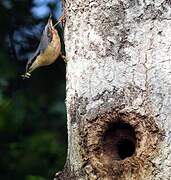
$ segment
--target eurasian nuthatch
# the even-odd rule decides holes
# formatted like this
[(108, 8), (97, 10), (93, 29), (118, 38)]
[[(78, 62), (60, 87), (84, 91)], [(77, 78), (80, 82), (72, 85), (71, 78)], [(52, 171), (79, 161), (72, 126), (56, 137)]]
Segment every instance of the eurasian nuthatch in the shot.
[(53, 26), (51, 17), (50, 17), (47, 24), (44, 29), (39, 45), (36, 51), (33, 55), (28, 62), (26, 66), (26, 71), (24, 75), (21, 76), (24, 78), (29, 78), (31, 74), (30, 73), (39, 67), (44, 66), (50, 65), (50, 64), (54, 63), (57, 58), (61, 55), (61, 45), (60, 38), (57, 31), (54, 26)]

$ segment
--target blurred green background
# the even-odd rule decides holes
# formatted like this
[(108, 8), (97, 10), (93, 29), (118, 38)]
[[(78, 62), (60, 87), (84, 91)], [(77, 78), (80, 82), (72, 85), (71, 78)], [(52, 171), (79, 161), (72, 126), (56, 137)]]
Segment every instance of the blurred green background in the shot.
[[(43, 28), (46, 23), (50, 13), (53, 15), (54, 22), (58, 19), (61, 13), (61, 2), (58, 0), (1, 0), (0, 3), (0, 180), (46, 180), (53, 179), (55, 173), (63, 168), (66, 156), (67, 133), (66, 122), (65, 95), (65, 64), (60, 58), (52, 66), (41, 68), (32, 73), (31, 79), (26, 80), (22, 80), (21, 75), (24, 73), (26, 64), (28, 58), (36, 49), (38, 45)], [(62, 28), (58, 25), (58, 30), (62, 38)]]

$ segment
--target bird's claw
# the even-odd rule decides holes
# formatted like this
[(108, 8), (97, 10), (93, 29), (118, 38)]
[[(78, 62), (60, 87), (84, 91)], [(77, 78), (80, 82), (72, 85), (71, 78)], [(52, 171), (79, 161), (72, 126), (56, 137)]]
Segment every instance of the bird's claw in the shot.
[(64, 61), (66, 64), (68, 62), (66, 56), (65, 56), (61, 54), (61, 57)]

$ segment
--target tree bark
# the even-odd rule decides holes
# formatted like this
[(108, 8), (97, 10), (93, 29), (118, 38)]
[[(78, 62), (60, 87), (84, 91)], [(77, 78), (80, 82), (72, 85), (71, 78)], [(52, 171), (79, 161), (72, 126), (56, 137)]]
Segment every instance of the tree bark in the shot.
[(68, 154), (66, 164), (63, 172), (59, 173), (55, 179), (94, 180), (98, 179), (103, 180), (147, 180), (171, 179), (171, 73), (171, 4), (169, 0), (67, 0), (66, 3), (67, 12), (65, 32), (65, 41), (67, 57), (67, 95), (66, 100), (68, 124)]

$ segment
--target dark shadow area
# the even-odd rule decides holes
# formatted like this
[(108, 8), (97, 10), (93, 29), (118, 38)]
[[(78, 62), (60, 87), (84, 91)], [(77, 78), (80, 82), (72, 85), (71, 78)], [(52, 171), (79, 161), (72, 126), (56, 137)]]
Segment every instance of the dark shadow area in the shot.
[(133, 155), (135, 151), (135, 145), (131, 140), (127, 139), (121, 139), (118, 143), (117, 145), (118, 153), (121, 159), (124, 159)]
[(118, 160), (122, 160), (133, 155), (135, 153), (136, 143), (136, 139), (135, 132), (132, 126), (128, 124), (121, 121), (119, 121), (117, 122), (109, 125), (109, 126), (104, 135), (103, 144), (103, 150), (106, 155), (111, 157), (113, 159)]
[[(24, 80), (20, 77), (25, 71), (25, 67), (28, 59), (31, 54), (34, 53), (38, 45), (42, 31), (51, 13), (55, 24), (61, 12), (60, 0), (55, 1), (51, 0), (46, 1), (32, 0), (13, 0), (2, 0), (0, 3), (0, 61), (0, 158), (0, 179), (5, 180), (46, 180), (53, 179), (55, 173), (63, 168), (66, 156), (67, 136), (66, 121), (65, 94), (65, 64), (60, 58), (52, 65), (35, 70), (30, 79)], [(63, 38), (63, 30), (60, 25), (57, 28), (61, 37), (61, 41)]]

